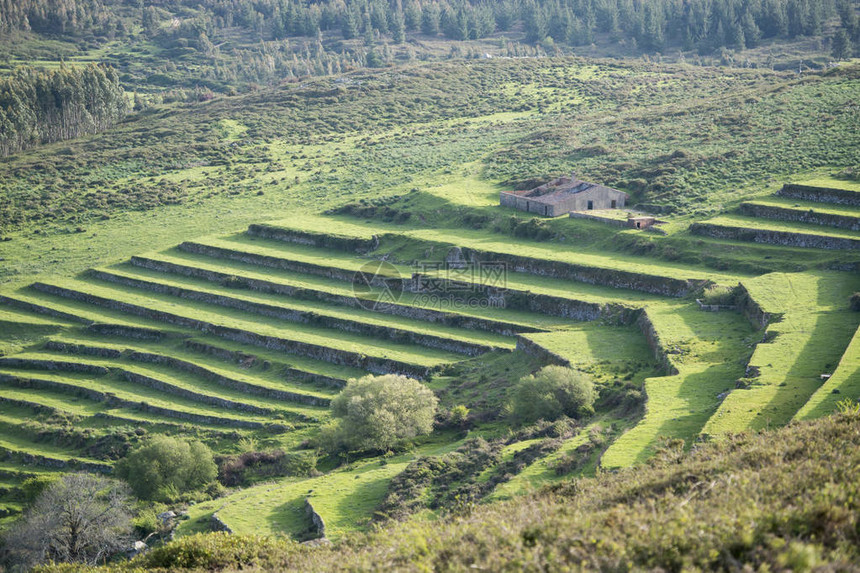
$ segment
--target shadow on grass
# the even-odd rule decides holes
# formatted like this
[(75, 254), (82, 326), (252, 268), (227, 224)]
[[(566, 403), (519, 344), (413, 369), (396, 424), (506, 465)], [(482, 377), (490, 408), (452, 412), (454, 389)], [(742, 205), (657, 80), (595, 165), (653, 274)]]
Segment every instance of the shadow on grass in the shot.
[(684, 439), (686, 447), (690, 447), (706, 423), (717, 410), (721, 403), (719, 396), (733, 388), (736, 380), (743, 373), (743, 369), (734, 364), (713, 364), (701, 372), (671, 377), (668, 378), (683, 378), (673, 398), (683, 407), (674, 409), (687, 411), (663, 421), (653, 434), (654, 438), (651, 444), (638, 453), (634, 463), (640, 463), (648, 459), (653, 453), (658, 441), (662, 439)]
[[(763, 406), (748, 427), (753, 430), (761, 430), (773, 425), (783, 425), (789, 422), (794, 416), (822, 385), (821, 374), (829, 374), (833, 372), (851, 341), (857, 327), (857, 319), (848, 312), (825, 312), (817, 316), (808, 334), (806, 344), (801, 348), (785, 348), (786, 358), (794, 357), (792, 362), (767, 405)], [(790, 344), (788, 335), (781, 344)], [(780, 344), (778, 338), (773, 344)]]
[(331, 523), (326, 525), (336, 537), (338, 530), (360, 530), (365, 528), (373, 514), (387, 493), (388, 485), (392, 478), (406, 468), (407, 464), (403, 463), (402, 467), (391, 472), (386, 472), (382, 475), (375, 475), (376, 468), (372, 466), (367, 470), (350, 477), (356, 483), (347, 487), (351, 490), (349, 494), (342, 497), (335, 505)]
[(312, 524), (310, 518), (306, 512), (305, 508), (304, 495), (299, 496), (276, 507), (264, 517), (270, 530), (283, 533), (298, 540), (304, 540), (314, 536), (311, 535)]

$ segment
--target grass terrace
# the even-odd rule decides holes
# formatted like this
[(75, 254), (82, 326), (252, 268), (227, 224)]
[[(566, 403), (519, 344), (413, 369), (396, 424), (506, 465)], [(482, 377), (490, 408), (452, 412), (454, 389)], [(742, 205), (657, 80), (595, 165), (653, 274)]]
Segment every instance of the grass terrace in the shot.
[(745, 202), (754, 205), (761, 205), (771, 207), (776, 207), (802, 213), (813, 211), (813, 212), (820, 213), (846, 216), (860, 218), (860, 207), (854, 207), (847, 205), (837, 205), (829, 203), (806, 201), (783, 197), (775, 196), (771, 196), (763, 198)]
[(170, 287), (184, 290), (183, 298), (190, 298), (199, 293), (212, 294), (238, 301), (243, 301), (275, 307), (284, 311), (297, 313), (318, 324), (325, 324), (325, 319), (333, 319), (380, 327), (382, 329), (396, 329), (470, 343), (512, 349), (515, 343), (511, 338), (487, 332), (471, 331), (398, 316), (381, 315), (361, 308), (353, 308), (309, 300), (302, 300), (281, 295), (234, 289), (224, 286), (219, 287), (208, 281), (190, 278), (173, 276), (128, 265), (109, 268), (106, 275), (99, 275), (104, 280), (114, 276), (120, 284), (124, 278), (142, 282), (140, 289), (146, 291)]
[(384, 359), (396, 360), (427, 367), (434, 367), (461, 359), (460, 355), (428, 348), (386, 341), (340, 332), (334, 337), (329, 329), (293, 323), (271, 318), (257, 317), (250, 313), (211, 304), (187, 301), (156, 293), (137, 294), (128, 290), (91, 280), (68, 280), (56, 285), (76, 293), (84, 293), (102, 298), (108, 304), (129, 304), (138, 308), (163, 312), (175, 316), (287, 340), (297, 340), (322, 347), (367, 354)]
[(860, 246), (860, 231), (854, 231), (804, 223), (774, 221), (774, 220), (755, 217), (749, 217), (738, 215), (724, 215), (704, 222), (709, 225), (729, 227), (736, 227), (746, 229), (757, 229), (769, 231), (775, 231), (805, 235), (813, 235), (855, 240)]
[(797, 274), (771, 274), (743, 281), (743, 285), (763, 311), (780, 316), (767, 327), (767, 342), (758, 344), (749, 362), (750, 370), (740, 387), (731, 391), (702, 432), (710, 436), (719, 436), (747, 430), (758, 430), (789, 422), (822, 386), (821, 374), (833, 374), (860, 324), (860, 315), (848, 309), (849, 296), (860, 288), (860, 278), (853, 274), (821, 271)]
[(797, 413), (794, 419), (799, 420), (805, 420), (821, 417), (833, 412), (838, 402), (860, 395), (860, 329), (858, 329), (836, 368), (832, 374), (815, 392)]
[(310, 523), (303, 500), (308, 499), (326, 523), (326, 536), (335, 540), (347, 533), (369, 528), (371, 515), (385, 495), (388, 481), (406, 468), (409, 462), (422, 455), (437, 455), (455, 449), (460, 443), (456, 441), (428, 443), (418, 447), (414, 452), (395, 456), (384, 460), (374, 459), (356, 461), (320, 477), (304, 479), (290, 479), (277, 483), (262, 484), (243, 490), (225, 498), (198, 504), (189, 510), (189, 518), (177, 530), (181, 536), (207, 529), (213, 512), (237, 533), (250, 532), (266, 534), (286, 533), (300, 538), (308, 533)]
[(735, 380), (743, 376), (758, 335), (745, 318), (738, 313), (711, 313), (702, 311), (693, 303), (680, 303), (676, 305), (655, 305), (648, 308), (647, 313), (656, 334), (660, 350), (677, 373), (666, 376), (652, 377), (645, 380), (645, 390), (647, 395), (646, 410), (643, 420), (616, 440), (606, 451), (601, 461), (602, 466), (610, 468), (633, 465), (647, 459), (663, 439), (682, 439), (690, 446), (719, 406), (724, 396), (733, 388)]

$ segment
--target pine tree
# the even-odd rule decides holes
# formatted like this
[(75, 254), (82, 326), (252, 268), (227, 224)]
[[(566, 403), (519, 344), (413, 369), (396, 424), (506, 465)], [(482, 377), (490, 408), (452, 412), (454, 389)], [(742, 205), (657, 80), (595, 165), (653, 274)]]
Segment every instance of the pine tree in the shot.
[(439, 31), (439, 24), (440, 14), (438, 6), (435, 4), (429, 4), (423, 8), (421, 20), (421, 30), (423, 34), (430, 35), (437, 35)]
[(396, 12), (392, 15), (390, 27), (393, 41), (397, 44), (403, 44), (405, 41), (405, 20), (402, 12)]
[(853, 50), (851, 39), (847, 31), (843, 28), (839, 28), (834, 35), (832, 39), (832, 57), (838, 61), (847, 59), (851, 57)]

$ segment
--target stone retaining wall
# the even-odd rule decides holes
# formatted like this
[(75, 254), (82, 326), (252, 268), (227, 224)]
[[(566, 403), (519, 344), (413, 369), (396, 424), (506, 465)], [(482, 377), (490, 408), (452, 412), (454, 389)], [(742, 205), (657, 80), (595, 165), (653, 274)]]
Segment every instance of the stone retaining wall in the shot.
[(523, 332), (537, 332), (541, 330), (527, 326), (469, 316), (445, 311), (387, 302), (370, 305), (354, 296), (337, 294), (322, 290), (296, 287), (290, 285), (209, 270), (191, 266), (134, 256), (130, 261), (133, 265), (152, 270), (207, 280), (219, 284), (227, 284), (235, 288), (242, 288), (259, 292), (279, 294), (299, 299), (326, 302), (355, 308), (359, 307), (379, 313), (399, 316), (473, 330), (482, 330), (509, 336)]
[(112, 336), (142, 340), (151, 340), (158, 341), (171, 334), (159, 330), (148, 328), (124, 325), (96, 323), (87, 327), (88, 331), (99, 335)]
[(225, 532), (229, 534), (234, 534), (233, 530), (218, 516), (217, 512), (214, 512), (210, 519), (210, 529), (215, 532)]
[(85, 324), (92, 324), (93, 321), (68, 313), (56, 310), (52, 308), (20, 300), (2, 295), (0, 295), (0, 302), (9, 306), (34, 313), (45, 315)]
[(570, 212), (569, 215), (570, 218), (593, 221), (610, 226), (622, 228), (629, 228), (626, 220), (622, 219), (615, 219), (608, 217), (601, 217), (599, 216), (581, 212)]
[(11, 405), (31, 409), (38, 413), (54, 414), (60, 412), (57, 408), (52, 407), (37, 403), (25, 400), (16, 399), (0, 396), (0, 403), (10, 404)]
[(121, 358), (122, 352), (116, 349), (57, 341), (53, 340), (48, 340), (45, 345), (45, 349), (53, 351), (76, 355), (85, 355), (94, 356), (112, 359), (116, 359)]
[(291, 229), (263, 224), (253, 224), (248, 227), (247, 234), (258, 237), (311, 246), (364, 254), (379, 247), (379, 238), (375, 235), (369, 238), (352, 237), (348, 236)]
[(672, 360), (669, 353), (660, 339), (659, 334), (656, 329), (646, 311), (642, 311), (637, 321), (637, 324), (642, 332), (657, 361), (668, 375), (676, 375), (680, 373)]
[(17, 450), (0, 448), (0, 451), (5, 450), (8, 458), (19, 458), (25, 464), (35, 465), (57, 469), (65, 469), (75, 471), (82, 471), (104, 473), (111, 473), (114, 469), (110, 465), (73, 459), (64, 460)]
[(793, 247), (826, 249), (827, 250), (860, 250), (860, 239), (837, 237), (785, 231), (779, 231), (702, 223), (695, 223), (689, 228), (692, 234), (714, 238)]
[(203, 321), (101, 297), (94, 295), (42, 283), (34, 283), (31, 287), (44, 292), (124, 312), (130, 314), (198, 330), (233, 341), (301, 355), (331, 363), (355, 367), (376, 374), (401, 374), (416, 378), (424, 378), (429, 374), (430, 368), (399, 361), (376, 357), (369, 357), (356, 352), (341, 350), (314, 344), (264, 335), (236, 328), (217, 325)]
[(740, 212), (745, 215), (776, 220), (813, 224), (855, 231), (860, 231), (860, 217), (819, 212), (811, 209), (807, 210), (750, 203), (741, 203)]
[(127, 407), (167, 417), (179, 419), (193, 423), (257, 429), (263, 427), (263, 423), (179, 411), (152, 405), (145, 402), (140, 402), (122, 399), (114, 395), (88, 388), (65, 383), (33, 378), (23, 378), (4, 374), (0, 374), (0, 384), (5, 383), (10, 384), (23, 388), (42, 388), (84, 397), (94, 401), (106, 403), (114, 407)]
[(611, 288), (628, 289), (674, 297), (682, 297), (705, 282), (671, 278), (628, 271), (601, 268), (502, 253), (488, 252), (463, 247), (462, 252), (466, 258), (474, 263), (483, 261), (497, 263), (504, 263), (509, 271), (520, 272), (555, 278), (611, 287)]
[[(212, 355), (222, 359), (242, 364), (254, 364), (258, 362), (264, 363), (267, 362), (254, 355), (222, 348), (195, 340), (186, 340), (185, 347), (195, 352), (199, 352)], [(305, 382), (309, 382), (326, 386), (338, 388), (343, 388), (346, 384), (346, 380), (301, 370), (289, 366), (285, 366), (282, 370), (282, 374), (287, 378), (293, 378)]]
[(810, 186), (795, 184), (787, 184), (775, 195), (808, 201), (856, 206), (860, 206), (860, 192), (831, 188)]
[(103, 473), (111, 473), (114, 469), (111, 465), (95, 462), (89, 462), (72, 458), (67, 460), (60, 459), (10, 448), (0, 447), (0, 453), (5, 454), (5, 459), (19, 459), (23, 464), (34, 465), (57, 469), (67, 469), (77, 471), (85, 471)]
[(778, 322), (782, 320), (782, 314), (767, 313), (762, 309), (741, 282), (738, 287), (737, 297), (739, 310), (752, 324), (756, 329), (765, 329), (773, 322)]
[(536, 357), (545, 363), (568, 367), (570, 366), (570, 362), (566, 359), (531, 340), (523, 336), (517, 336), (517, 350), (520, 350), (531, 356)]
[[(211, 257), (238, 261), (244, 263), (320, 276), (337, 280), (353, 283), (356, 277), (356, 271), (351, 271), (332, 266), (321, 265), (260, 254), (245, 252), (237, 250), (190, 242), (184, 242), (177, 247), (181, 250), (187, 252)], [(373, 282), (373, 286), (384, 286), (384, 281), (378, 279)]]
[(707, 312), (723, 312), (734, 311), (738, 310), (737, 305), (706, 304), (702, 299), (697, 299), (695, 300), (700, 310)]
[(619, 304), (600, 304), (518, 290), (492, 287), (467, 282), (445, 280), (431, 276), (415, 273), (408, 285), (408, 290), (433, 296), (438, 291), (440, 298), (447, 296), (465, 296), (472, 300), (486, 301), (486, 306), (520, 310), (586, 322), (601, 321), (607, 324), (625, 325), (634, 323), (640, 309)]
[(127, 381), (194, 401), (199, 403), (206, 404), (229, 410), (238, 410), (260, 415), (270, 415), (274, 413), (273, 409), (259, 407), (254, 405), (200, 393), (148, 376), (120, 369), (120, 373)]
[(490, 346), (451, 339), (439, 336), (390, 327), (323, 315), (314, 312), (243, 300), (238, 298), (122, 276), (102, 271), (89, 271), (90, 275), (97, 279), (205, 303), (239, 310), (246, 312), (297, 323), (323, 327), (406, 344), (411, 344), (463, 354), (469, 356), (476, 356), (494, 350)]
[(305, 498), (305, 511), (310, 520), (312, 528), (317, 538), (325, 538), (326, 534), (326, 528), (324, 520), (321, 515), (317, 513), (310, 501), (310, 498)]
[(247, 393), (253, 395), (260, 396), (276, 400), (293, 402), (316, 406), (322, 406), (327, 407), (330, 403), (329, 399), (256, 385), (224, 376), (193, 363), (172, 357), (158, 354), (135, 351), (128, 354), (129, 360), (167, 365), (172, 368), (190, 373), (212, 381), (222, 386)]
[(15, 368), (45, 370), (54, 371), (77, 372), (86, 373), (101, 376), (109, 374), (109, 369), (105, 367), (96, 365), (50, 360), (34, 359), (9, 357), (11, 358), (0, 358), (0, 366), (7, 366)]

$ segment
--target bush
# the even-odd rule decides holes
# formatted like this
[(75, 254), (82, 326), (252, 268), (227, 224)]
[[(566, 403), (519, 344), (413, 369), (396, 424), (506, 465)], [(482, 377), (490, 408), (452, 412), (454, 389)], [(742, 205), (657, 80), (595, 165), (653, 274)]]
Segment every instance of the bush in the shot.
[(466, 425), (468, 421), (469, 410), (466, 406), (461, 404), (453, 407), (450, 411), (450, 415), (449, 419), (451, 424), (455, 426), (462, 427)]
[(587, 375), (571, 368), (551, 365), (534, 374), (523, 378), (515, 388), (513, 398), (513, 414), (522, 421), (529, 422), (541, 419), (554, 420), (564, 415), (577, 418), (593, 413), (593, 406), (596, 396), (592, 381)]
[(54, 475), (42, 475), (28, 478), (22, 482), (21, 486), (22, 500), (27, 504), (31, 504), (38, 498), (40, 494), (52, 484), (60, 478)]
[(218, 460), (219, 472), (218, 479), (224, 486), (245, 486), (266, 479), (285, 476), (308, 476), (316, 473), (317, 455), (316, 451), (307, 451), (291, 453), (287, 453), (282, 450), (272, 451), (248, 451), (236, 456), (223, 457)]
[(245, 569), (251, 567), (265, 567), (280, 568), (289, 557), (300, 549), (300, 544), (282, 537), (268, 537), (248, 535), (234, 535), (221, 532), (206, 534), (198, 534), (183, 538), (153, 549), (132, 561), (129, 565), (133, 567), (174, 569), (192, 569), (209, 571), (227, 569)]
[(722, 305), (727, 306), (734, 305), (736, 301), (736, 290), (731, 287), (712, 285), (705, 289), (702, 296), (702, 300), (705, 304), (712, 305)]
[(204, 443), (159, 435), (151, 438), (148, 442), (134, 450), (125, 458), (116, 464), (117, 475), (127, 481), (139, 498), (163, 501), (173, 501), (183, 494), (201, 490), (215, 479), (218, 470), (211, 451)]
[(371, 376), (350, 380), (347, 386), (332, 402), (331, 407), (335, 422), (324, 430), (324, 440), (333, 448), (364, 451), (390, 449), (414, 438), (431, 432), (438, 401), (433, 392), (416, 380), (404, 376), (391, 374), (380, 376)]
[(850, 307), (852, 311), (860, 311), (860, 292), (854, 292), (850, 299)]

